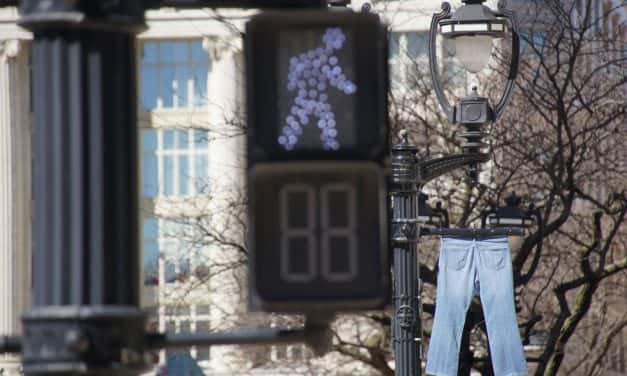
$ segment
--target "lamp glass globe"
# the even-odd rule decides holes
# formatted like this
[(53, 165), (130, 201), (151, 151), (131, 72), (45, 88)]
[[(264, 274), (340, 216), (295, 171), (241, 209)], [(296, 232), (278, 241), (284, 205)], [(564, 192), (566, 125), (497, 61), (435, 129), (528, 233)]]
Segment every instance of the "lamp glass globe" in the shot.
[(477, 73), (487, 66), (487, 64), (491, 55), (493, 38), (488, 35), (474, 35), (470, 36), (459, 36), (454, 38), (455, 44), (456, 56), (469, 72)]

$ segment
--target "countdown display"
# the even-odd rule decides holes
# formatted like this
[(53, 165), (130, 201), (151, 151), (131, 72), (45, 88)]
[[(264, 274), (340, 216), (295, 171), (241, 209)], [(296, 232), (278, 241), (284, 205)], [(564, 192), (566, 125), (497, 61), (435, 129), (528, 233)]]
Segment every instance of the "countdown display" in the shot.
[(350, 309), (381, 306), (386, 300), (388, 285), (387, 239), (386, 235), (384, 181), (381, 169), (373, 163), (324, 162), (313, 165), (279, 163), (259, 166), (252, 173), (251, 200), (256, 215), (252, 216), (250, 225), (253, 231), (254, 252), (250, 269), (254, 293), (266, 306), (287, 311), (301, 311), (323, 302), (331, 309)]

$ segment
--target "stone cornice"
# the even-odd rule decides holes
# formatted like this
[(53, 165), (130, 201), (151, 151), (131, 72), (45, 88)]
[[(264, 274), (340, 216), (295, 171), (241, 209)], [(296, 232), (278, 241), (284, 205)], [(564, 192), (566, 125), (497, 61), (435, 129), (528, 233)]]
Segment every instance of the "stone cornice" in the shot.
[(242, 51), (242, 37), (238, 34), (233, 36), (222, 37), (208, 36), (203, 38), (203, 48), (208, 52), (212, 62), (216, 62), (226, 58), (228, 58)]

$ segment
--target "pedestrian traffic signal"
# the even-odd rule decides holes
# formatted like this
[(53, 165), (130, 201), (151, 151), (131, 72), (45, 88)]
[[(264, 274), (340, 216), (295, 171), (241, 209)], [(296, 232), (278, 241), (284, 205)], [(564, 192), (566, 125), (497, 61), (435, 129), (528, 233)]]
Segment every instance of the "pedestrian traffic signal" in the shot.
[(376, 308), (386, 302), (389, 288), (389, 268), (387, 256), (387, 215), (383, 159), (387, 153), (387, 54), (386, 31), (375, 14), (322, 10), (263, 13), (255, 17), (247, 24), (245, 49), (247, 66), (249, 222), (251, 303), (254, 308), (277, 311), (347, 310)]
[(253, 162), (271, 161), (359, 159), (380, 161), (387, 151), (387, 105), (387, 55), (385, 30), (375, 14), (340, 11), (284, 11), (263, 13), (255, 17), (247, 24), (246, 39), (249, 141), (249, 160)]

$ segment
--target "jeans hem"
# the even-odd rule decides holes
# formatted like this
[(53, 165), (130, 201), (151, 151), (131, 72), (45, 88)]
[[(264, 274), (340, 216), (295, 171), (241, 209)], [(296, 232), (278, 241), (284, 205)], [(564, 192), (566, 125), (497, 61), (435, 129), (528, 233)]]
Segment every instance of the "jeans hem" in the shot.
[[(456, 376), (456, 373), (451, 374), (447, 373), (437, 372), (432, 372), (428, 370), (425, 370), (425, 373), (429, 375), (436, 376)], [(528, 371), (527, 371), (519, 373), (519, 372), (508, 373), (503, 376), (528, 376)]]
[[(458, 374), (456, 373), (451, 374), (447, 373), (437, 372), (432, 372), (428, 370), (425, 370), (425, 373), (429, 375), (436, 376), (455, 376)], [(518, 375), (514, 375), (512, 376), (516, 376)]]

